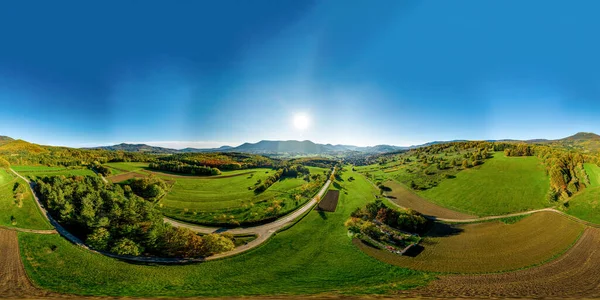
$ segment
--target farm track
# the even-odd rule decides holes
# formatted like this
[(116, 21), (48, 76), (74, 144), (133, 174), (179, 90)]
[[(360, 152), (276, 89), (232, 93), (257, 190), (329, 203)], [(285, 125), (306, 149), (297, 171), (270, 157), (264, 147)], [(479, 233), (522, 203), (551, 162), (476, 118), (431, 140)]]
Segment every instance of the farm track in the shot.
[[(195, 262), (200, 262), (219, 259), (236, 255), (259, 246), (267, 240), (278, 231), (285, 227), (294, 223), (296, 219), (313, 208), (320, 198), (322, 198), (332, 181), (328, 179), (317, 195), (300, 208), (293, 212), (273, 222), (258, 226), (250, 227), (228, 229), (217, 227), (208, 227), (182, 223), (165, 217), (164, 221), (176, 227), (184, 227), (203, 234), (229, 232), (233, 234), (248, 235), (256, 235), (257, 238), (244, 245), (237, 247), (233, 250), (204, 258), (188, 259), (171, 258), (149, 257), (137, 257), (116, 255), (111, 253), (97, 251), (88, 247), (78, 238), (73, 235), (52, 218), (52, 216), (45, 210), (35, 192), (34, 186), (35, 184), (11, 169), (14, 174), (29, 183), (30, 188), (36, 203), (42, 214), (61, 235), (71, 242), (90, 251), (114, 258), (132, 262), (151, 263), (177, 264)], [(334, 175), (335, 169), (332, 173)]]

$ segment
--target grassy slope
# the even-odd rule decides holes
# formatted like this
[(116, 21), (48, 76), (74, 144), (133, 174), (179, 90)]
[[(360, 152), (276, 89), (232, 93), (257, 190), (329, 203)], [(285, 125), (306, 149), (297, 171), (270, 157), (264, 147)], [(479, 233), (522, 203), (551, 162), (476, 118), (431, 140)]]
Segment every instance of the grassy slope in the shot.
[(567, 212), (568, 213), (584, 220), (600, 224), (600, 167), (592, 164), (585, 164), (584, 166), (590, 180), (590, 186), (572, 197), (568, 203), (569, 205)]
[(537, 157), (507, 157), (502, 153), (496, 153), (492, 159), (487, 160), (482, 166), (462, 171), (457, 174), (456, 178), (442, 181), (438, 186), (425, 191), (419, 192), (420, 195), (440, 205), (460, 211), (483, 216), (504, 214), (542, 208), (550, 205), (544, 197), (549, 189), (549, 180)]
[[(286, 178), (275, 183), (264, 192), (258, 195), (248, 188), (254, 186), (258, 179), (263, 181), (275, 171), (269, 169), (255, 169), (251, 170), (243, 170), (245, 174), (250, 171), (254, 173), (217, 179), (213, 177), (204, 179), (200, 178), (170, 177), (166, 175), (159, 176), (176, 181), (168, 194), (160, 203), (161, 210), (168, 216), (186, 221), (204, 223), (225, 222), (223, 218), (228, 219), (234, 219), (241, 222), (256, 221), (273, 216), (266, 211), (274, 200), (281, 200), (281, 210), (277, 215), (285, 214), (292, 211), (307, 201), (308, 197), (297, 201), (290, 197), (289, 193), (307, 183), (301, 178)], [(326, 169), (310, 167), (311, 174), (322, 174)], [(223, 172), (223, 176), (241, 173), (240, 170), (230, 172)]]
[[(158, 296), (227, 296), (244, 295), (307, 294), (323, 292), (336, 292), (348, 294), (374, 293), (423, 285), (431, 276), (423, 273), (400, 268), (382, 263), (366, 255), (353, 245), (343, 224), (353, 210), (372, 200), (376, 190), (359, 175), (347, 171), (343, 178), (353, 176), (356, 180), (352, 182), (345, 181), (341, 183), (343, 191), (349, 194), (341, 193), (338, 207), (335, 213), (320, 213), (313, 211), (293, 227), (276, 235), (262, 247), (235, 257), (211, 262), (181, 266), (145, 266), (126, 263), (88, 252), (69, 243), (57, 235), (40, 235), (19, 233), (22, 258), (30, 278), (38, 285), (58, 292), (101, 295)], [(54, 252), (50, 251), (51, 244), (59, 246)]]
[(37, 177), (50, 176), (57, 176), (61, 175), (66, 176), (72, 176), (76, 175), (81, 176), (96, 176), (92, 170), (83, 168), (77, 169), (71, 169), (63, 167), (32, 166), (13, 166), (12, 168), (16, 171), (23, 176), (33, 179)]
[(597, 165), (589, 163), (587, 163), (583, 165), (590, 181), (590, 187), (596, 187), (600, 186), (600, 167)]
[[(13, 190), (14, 184), (18, 181), (22, 184), (27, 185), (24, 181), (13, 176), (6, 171), (0, 169), (0, 225), (11, 227), (25, 228), (30, 229), (51, 229), (51, 227), (41, 214), (35, 203), (32, 194), (28, 188), (21, 207), (20, 208), (14, 203)], [(11, 216), (13, 216), (16, 220), (16, 225), (12, 225)]]
[[(255, 198), (254, 191), (248, 189), (248, 187), (254, 186), (258, 179), (264, 180), (274, 172), (268, 169), (258, 169), (252, 177), (245, 175), (219, 179), (181, 178), (183, 177), (174, 178), (176, 181), (170, 192), (161, 203), (169, 207), (205, 210), (215, 210), (238, 206), (245, 200), (249, 200)], [(259, 199), (266, 199), (272, 193), (266, 192), (258, 196)]]

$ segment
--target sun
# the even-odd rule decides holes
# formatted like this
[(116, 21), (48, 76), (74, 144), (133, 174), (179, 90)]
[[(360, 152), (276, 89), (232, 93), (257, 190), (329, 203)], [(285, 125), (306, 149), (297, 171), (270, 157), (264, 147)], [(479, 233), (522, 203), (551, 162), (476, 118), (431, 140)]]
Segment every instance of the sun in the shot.
[(308, 128), (310, 124), (310, 120), (308, 116), (304, 114), (295, 114), (293, 118), (293, 123), (295, 128), (299, 130), (304, 130)]

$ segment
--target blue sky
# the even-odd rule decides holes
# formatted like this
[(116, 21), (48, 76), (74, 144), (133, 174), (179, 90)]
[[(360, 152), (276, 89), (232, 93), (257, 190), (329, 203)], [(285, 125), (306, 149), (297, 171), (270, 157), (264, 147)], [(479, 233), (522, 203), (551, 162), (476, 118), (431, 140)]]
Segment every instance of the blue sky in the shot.
[[(174, 147), (208, 147), (271, 139), (308, 139), (323, 143), (366, 145), (384, 144), (405, 145), (450, 139), (559, 138), (581, 131), (600, 132), (600, 43), (597, 38), (599, 2), (595, 1), (278, 1), (102, 1), (25, 1), (0, 1), (0, 134), (44, 144), (86, 146), (126, 142), (141, 142)], [(295, 114), (306, 114), (311, 121), (307, 130), (294, 129), (292, 120)]]

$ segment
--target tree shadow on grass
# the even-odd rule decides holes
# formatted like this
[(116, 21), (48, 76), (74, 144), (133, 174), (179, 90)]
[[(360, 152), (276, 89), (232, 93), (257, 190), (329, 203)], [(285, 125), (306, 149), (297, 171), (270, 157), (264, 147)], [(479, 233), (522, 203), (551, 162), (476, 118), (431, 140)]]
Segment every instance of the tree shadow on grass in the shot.
[(341, 190), (345, 189), (345, 188), (341, 186), (338, 182), (334, 181), (333, 184), (333, 185), (336, 189)]
[(317, 209), (318, 213), (321, 218), (325, 220), (329, 219), (328, 218), (326, 213), (322, 210), (318, 208)]

